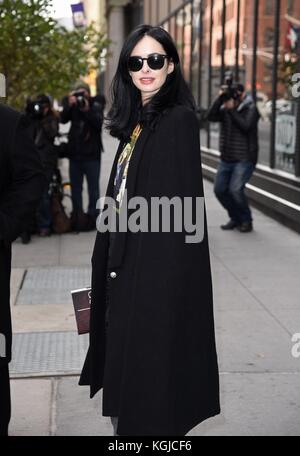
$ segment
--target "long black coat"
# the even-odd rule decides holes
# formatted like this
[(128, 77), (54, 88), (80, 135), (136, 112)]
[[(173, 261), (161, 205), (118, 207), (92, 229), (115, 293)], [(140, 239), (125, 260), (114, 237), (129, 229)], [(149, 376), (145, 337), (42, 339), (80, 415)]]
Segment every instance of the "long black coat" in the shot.
[(0, 105), (0, 333), (6, 337), (6, 357), (0, 358), (0, 367), (7, 365), (11, 359), (11, 324), (9, 298), (10, 294), (9, 286), (11, 267), (11, 242), (16, 239), (25, 226), (35, 208), (45, 184), (45, 177), (40, 158), (29, 137), (25, 120), (17, 113), (4, 105)]
[[(92, 301), (90, 345), (80, 380), (80, 385), (91, 385), (91, 398), (103, 387), (103, 416), (119, 415), (118, 435), (184, 435), (202, 421), (219, 413), (219, 381), (214, 329), (212, 286), (206, 220), (205, 215), (205, 229), (203, 242), (191, 244), (184, 243), (185, 233), (142, 232), (136, 233), (116, 233), (112, 251), (108, 262), (109, 233), (98, 233), (92, 258)], [(127, 184), (128, 200), (133, 196), (143, 196), (149, 201), (152, 196), (202, 197), (203, 190), (198, 124), (195, 114), (185, 107), (176, 106), (165, 114), (154, 132), (147, 128), (143, 130), (136, 144), (129, 166)], [(120, 144), (114, 163), (106, 195), (112, 196), (116, 162), (124, 145)], [(105, 334), (105, 316), (107, 299), (109, 303), (109, 323), (107, 336)], [(109, 276), (112, 271), (117, 273), (116, 279)]]

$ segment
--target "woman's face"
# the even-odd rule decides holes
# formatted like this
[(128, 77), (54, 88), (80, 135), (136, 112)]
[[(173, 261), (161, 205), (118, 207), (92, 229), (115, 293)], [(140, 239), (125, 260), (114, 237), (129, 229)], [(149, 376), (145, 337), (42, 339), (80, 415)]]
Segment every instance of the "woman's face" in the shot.
[[(136, 72), (132, 71), (129, 71), (131, 77), (134, 84), (141, 92), (143, 104), (144, 103), (154, 96), (161, 88), (164, 84), (168, 75), (174, 71), (174, 63), (165, 58), (163, 69), (153, 70), (148, 66), (148, 62), (144, 60), (142, 69)], [(166, 53), (161, 44), (153, 38), (149, 36), (144, 36), (139, 42), (132, 51), (131, 56), (136, 56), (146, 58), (152, 54), (160, 54), (165, 55)]]

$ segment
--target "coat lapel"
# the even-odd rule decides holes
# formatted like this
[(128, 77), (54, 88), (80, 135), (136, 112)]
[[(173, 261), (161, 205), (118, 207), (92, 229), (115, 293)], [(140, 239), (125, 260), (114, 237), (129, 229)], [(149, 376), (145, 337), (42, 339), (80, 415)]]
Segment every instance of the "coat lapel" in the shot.
[[(129, 164), (127, 180), (126, 184), (127, 194), (127, 202), (134, 196), (135, 191), (135, 187), (138, 171), (139, 165), (145, 146), (150, 134), (151, 130), (147, 128), (144, 128), (141, 133), (137, 141)], [(127, 232), (119, 232), (115, 237), (115, 239), (109, 263), (109, 267), (113, 268), (121, 266), (126, 244)], [(114, 176), (113, 176), (111, 188), (109, 188), (109, 191), (113, 191), (113, 184)], [(116, 169), (114, 169), (115, 174)]]

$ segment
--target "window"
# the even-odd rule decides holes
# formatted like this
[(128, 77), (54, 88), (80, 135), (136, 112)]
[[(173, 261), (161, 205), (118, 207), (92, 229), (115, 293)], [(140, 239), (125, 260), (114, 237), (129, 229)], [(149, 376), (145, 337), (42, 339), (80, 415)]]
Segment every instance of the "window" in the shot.
[(227, 20), (233, 19), (234, 17), (235, 12), (234, 7), (235, 6), (233, 2), (232, 2), (228, 4), (227, 5), (227, 9), (226, 13), (227, 17)]
[(217, 40), (217, 52), (216, 52), (218, 56), (222, 54), (222, 38), (221, 40)]
[(274, 0), (266, 0), (265, 7), (265, 13), (266, 15), (270, 15), (274, 14)]
[(288, 0), (287, 6), (287, 10), (289, 15), (293, 15), (294, 9), (294, 0)]
[(265, 63), (264, 66), (264, 83), (269, 84), (273, 83), (272, 82), (272, 75), (273, 67), (272, 63)]
[(265, 40), (265, 47), (272, 47), (274, 42), (274, 29), (272, 28), (267, 28), (265, 31), (264, 42)]

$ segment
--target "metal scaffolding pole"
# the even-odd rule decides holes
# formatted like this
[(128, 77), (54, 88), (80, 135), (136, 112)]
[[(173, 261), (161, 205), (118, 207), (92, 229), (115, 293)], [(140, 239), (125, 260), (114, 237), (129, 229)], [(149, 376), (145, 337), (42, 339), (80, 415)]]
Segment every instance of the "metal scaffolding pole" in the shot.
[(239, 81), (239, 57), (240, 37), (240, 21), (241, 9), (241, 5), (240, 0), (237, 0), (237, 29), (235, 43), (236, 48), (235, 65), (235, 80), (238, 81)]
[(271, 128), (270, 151), (270, 168), (275, 168), (276, 164), (276, 153), (275, 149), (276, 137), (276, 118), (277, 96), (278, 74), (278, 54), (279, 50), (280, 18), (281, 4), (281, 0), (275, 0), (275, 12), (274, 35), (273, 62), (272, 81), (272, 105)]

